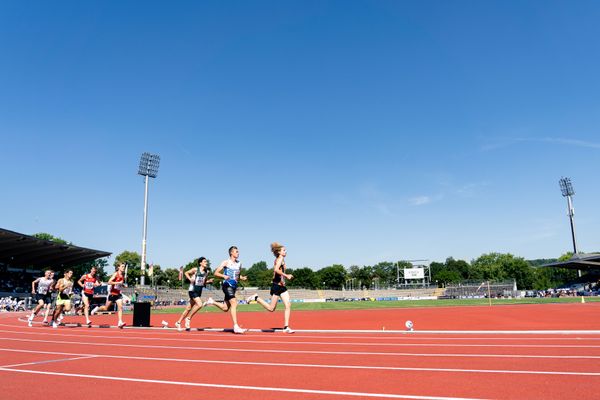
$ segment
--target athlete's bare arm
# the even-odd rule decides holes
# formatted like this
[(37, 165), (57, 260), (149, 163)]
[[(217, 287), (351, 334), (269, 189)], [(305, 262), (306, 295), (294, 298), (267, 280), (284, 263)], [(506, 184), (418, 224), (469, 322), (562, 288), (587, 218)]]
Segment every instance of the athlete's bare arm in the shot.
[(198, 268), (196, 267), (188, 270), (184, 273), (189, 282), (193, 282), (194, 278), (193, 277), (196, 273)]
[(39, 278), (35, 279), (32, 283), (32, 289), (31, 293), (35, 293), (35, 284), (37, 284), (41, 278)]
[(224, 260), (215, 271), (214, 274), (214, 276), (218, 278), (227, 279), (228, 277), (221, 273), (221, 272), (227, 264), (228, 260)]
[(110, 278), (108, 282), (109, 285), (113, 285), (115, 284), (119, 282), (115, 282), (114, 279), (115, 279), (117, 275), (116, 271)]
[(275, 274), (281, 275), (282, 276), (286, 279), (293, 279), (293, 275), (291, 274), (286, 274), (281, 267), (283, 263), (284, 258), (282, 256), (278, 256), (275, 262), (274, 270)]

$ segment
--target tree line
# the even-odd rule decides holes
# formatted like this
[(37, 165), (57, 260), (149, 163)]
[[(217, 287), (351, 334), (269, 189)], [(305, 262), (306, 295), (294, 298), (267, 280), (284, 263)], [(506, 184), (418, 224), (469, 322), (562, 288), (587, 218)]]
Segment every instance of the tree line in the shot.
[[(506, 253), (487, 253), (469, 262), (448, 257), (444, 262), (434, 262), (430, 263), (431, 283), (443, 287), (455, 283), (467, 281), (510, 281), (515, 280), (520, 290), (540, 290), (557, 287), (578, 280), (577, 271), (572, 269), (549, 267), (540, 267), (542, 264), (570, 259), (572, 253), (566, 253), (558, 259), (529, 260)], [(310, 267), (288, 268), (287, 272), (293, 274), (294, 278), (286, 283), (289, 288), (320, 289), (381, 289), (395, 287), (401, 278), (400, 272), (405, 268), (412, 268), (412, 264), (406, 261), (390, 262), (386, 261), (370, 266), (351, 265), (348, 269), (339, 263), (316, 270)], [(270, 287), (273, 274), (272, 268), (264, 260), (253, 264), (242, 272), (249, 278), (243, 285), (265, 289)], [(187, 282), (181, 282), (178, 268), (167, 268), (163, 270), (160, 266), (154, 265), (147, 281), (160, 286), (179, 287), (187, 287)], [(128, 279), (130, 284), (138, 283), (141, 272), (140, 263), (141, 258), (138, 253), (126, 251), (116, 256), (115, 265), (121, 262), (127, 262), (130, 267)], [(192, 260), (181, 268), (185, 271), (196, 266), (196, 260)], [(217, 279), (216, 286), (220, 284)]]
[[(449, 257), (443, 262), (434, 262), (430, 263), (431, 283), (441, 287), (465, 281), (510, 281), (515, 280), (520, 290), (540, 290), (557, 287), (578, 280), (577, 271), (572, 269), (548, 267), (539, 267), (544, 264), (557, 261), (565, 261), (571, 257), (572, 253), (563, 254), (557, 259), (526, 260), (508, 253), (492, 253), (483, 254), (470, 262)], [(400, 271), (413, 266), (408, 261), (384, 261), (371, 266), (361, 266), (353, 265), (347, 268), (340, 264), (335, 264), (316, 270), (310, 267), (288, 268), (287, 272), (294, 275), (294, 279), (287, 282), (288, 287), (310, 289), (362, 289), (391, 288), (397, 285)], [(188, 287), (182, 273), (197, 265), (196, 260), (192, 260), (184, 266), (163, 268), (159, 265), (146, 266), (146, 284), (175, 288)], [(244, 285), (264, 289), (269, 288), (273, 274), (272, 268), (264, 261), (259, 261), (243, 271), (249, 280)], [(124, 261), (128, 266), (128, 285), (134, 285), (139, 283), (141, 275), (141, 257), (137, 252), (124, 251), (115, 257), (114, 266)], [(75, 276), (82, 276), (93, 264), (98, 266), (101, 278), (106, 278), (113, 270), (107, 271), (108, 263), (105, 258), (73, 267)], [(33, 235), (39, 238), (69, 244), (64, 240), (45, 233)], [(214, 285), (219, 286), (220, 282), (216, 281)]]

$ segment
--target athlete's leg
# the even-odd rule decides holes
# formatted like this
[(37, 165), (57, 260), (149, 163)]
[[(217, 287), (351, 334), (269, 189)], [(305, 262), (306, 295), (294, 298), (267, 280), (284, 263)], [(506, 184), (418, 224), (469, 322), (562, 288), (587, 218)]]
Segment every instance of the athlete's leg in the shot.
[(52, 318), (53, 321), (57, 321), (58, 320), (63, 308), (63, 306), (61, 303), (60, 305), (56, 305)]
[(45, 309), (43, 322), (47, 322), (51, 307), (51, 305), (53, 304), (49, 303), (44, 305)]
[(284, 316), (284, 327), (288, 327), (289, 326), (289, 322), (291, 311), (291, 303), (289, 293), (288, 291), (285, 292), (281, 294), (281, 298), (283, 302), (285, 307)]
[(101, 306), (97, 306), (92, 310), (91, 314), (93, 315), (100, 311), (108, 311), (108, 310), (111, 306), (113, 302), (107, 299), (105, 305)]
[(91, 323), (89, 316), (90, 301), (89, 297), (84, 294), (83, 293), (82, 298), (84, 306), (84, 314), (86, 319), (86, 323), (89, 324)]
[(44, 305), (45, 304), (43, 299), (39, 299), (41, 300), (38, 300), (38, 303), (32, 312), (31, 317), (31, 319), (36, 316), (39, 311)]
[(190, 319), (202, 308), (203, 304), (200, 297), (196, 297), (194, 300), (194, 304), (192, 308), (191, 307), (191, 311), (189, 314), (188, 319)]
[(61, 320), (64, 318), (65, 314), (71, 311), (72, 305), (72, 301), (69, 301), (65, 304), (64, 304), (62, 312), (62, 316), (61, 314), (59, 318)]
[(238, 326), (237, 317), (237, 306), (238, 302), (236, 298), (235, 297), (230, 299), (227, 302), (229, 305), (231, 313), (231, 318), (235, 328)]
[(275, 311), (276, 307), (277, 307), (278, 299), (279, 296), (275, 295), (272, 295), (270, 304), (269, 304), (261, 298), (260, 297), (256, 297), (256, 301), (264, 308), (268, 311), (271, 312)]
[(125, 325), (122, 319), (123, 311), (123, 302), (122, 298), (120, 298), (116, 300), (117, 311), (118, 317), (118, 326), (121, 327)]
[(176, 324), (180, 324), (182, 321), (189, 313), (192, 309), (193, 305), (192, 303), (193, 301), (191, 298), (190, 300), (186, 306), (186, 307), (182, 313), (179, 318), (176, 322)]

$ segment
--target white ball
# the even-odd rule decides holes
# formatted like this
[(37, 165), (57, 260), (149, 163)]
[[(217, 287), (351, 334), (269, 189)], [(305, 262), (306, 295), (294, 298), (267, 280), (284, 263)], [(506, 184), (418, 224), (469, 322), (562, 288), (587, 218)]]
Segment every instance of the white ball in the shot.
[(409, 330), (413, 330), (413, 322), (409, 320), (407, 320), (405, 324), (405, 325), (408, 331)]

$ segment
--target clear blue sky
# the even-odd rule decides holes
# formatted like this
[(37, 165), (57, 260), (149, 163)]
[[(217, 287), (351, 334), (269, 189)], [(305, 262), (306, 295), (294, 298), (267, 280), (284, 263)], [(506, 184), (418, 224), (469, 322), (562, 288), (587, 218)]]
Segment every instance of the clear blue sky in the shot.
[(124, 250), (141, 251), (144, 179), (136, 175), (139, 156), (144, 150), (162, 155), (159, 177), (150, 186), (148, 261), (168, 267), (181, 265), (200, 255), (219, 262), (232, 244), (238, 245), (246, 267), (261, 259), (270, 262), (269, 243), (278, 240), (288, 246), (288, 266), (320, 268), (334, 263), (368, 265), (384, 260), (421, 259), (441, 261), (450, 256), (469, 261), (486, 252), (508, 252), (527, 258), (555, 258), (572, 248), (566, 206), (557, 184), (560, 176), (571, 176), (575, 189), (576, 226), (581, 250), (599, 250), (600, 62), (600, 3), (593, 1), (208, 1), (172, 2), (106, 1), (88, 2), (4, 1), (0, 3), (0, 49), (1, 227), (25, 233), (47, 232), (81, 245), (118, 253)]

